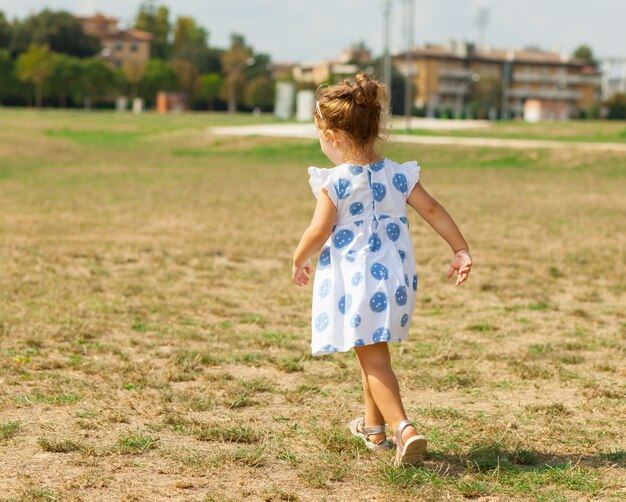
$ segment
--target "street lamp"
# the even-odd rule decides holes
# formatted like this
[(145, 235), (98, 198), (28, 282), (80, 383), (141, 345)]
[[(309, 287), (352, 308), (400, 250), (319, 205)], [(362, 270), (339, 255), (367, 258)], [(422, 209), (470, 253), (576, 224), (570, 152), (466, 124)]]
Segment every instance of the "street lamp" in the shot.
[(254, 65), (256, 61), (254, 57), (250, 57), (236, 66), (229, 72), (227, 77), (228, 81), (228, 113), (232, 114), (236, 113), (236, 107), (235, 84), (235, 75), (245, 68)]
[(405, 93), (404, 111), (406, 123), (406, 132), (410, 134), (411, 128), (411, 119), (413, 103), (412, 89), (413, 83), (413, 62), (414, 24), (415, 0), (405, 0), (404, 10), (405, 16), (405, 33), (407, 46), (406, 59), (406, 70)]
[(480, 80), (480, 75), (476, 73), (472, 73), (472, 74), (468, 76), (469, 78), (468, 82), (464, 85), (460, 86), (457, 94), (456, 107), (456, 112), (455, 114), (457, 119), (460, 119), (462, 114), (462, 110), (464, 107), (463, 99), (466, 92), (472, 85)]
[(383, 29), (384, 28), (383, 42), (384, 46), (382, 71), (383, 81), (389, 93), (391, 93), (391, 61), (389, 45), (390, 47), (390, 28), (391, 6), (391, 0), (382, 0), (382, 5), (384, 21)]

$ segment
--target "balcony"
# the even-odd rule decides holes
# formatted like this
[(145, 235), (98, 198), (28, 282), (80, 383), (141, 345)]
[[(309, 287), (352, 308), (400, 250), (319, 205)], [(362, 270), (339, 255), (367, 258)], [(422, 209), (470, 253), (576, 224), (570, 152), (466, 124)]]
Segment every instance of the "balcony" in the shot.
[(467, 83), (464, 83), (459, 85), (447, 84), (440, 84), (437, 92), (441, 95), (454, 95), (456, 96), (460, 94), (469, 94), (471, 86), (468, 86)]
[(566, 89), (560, 90), (540, 90), (512, 89), (508, 91), (508, 96), (513, 98), (528, 99), (530, 98), (548, 100), (573, 101), (578, 101), (581, 97), (581, 93), (576, 91)]
[(513, 77), (513, 81), (517, 83), (533, 83), (556, 84), (563, 82), (567, 85), (600, 85), (600, 76), (596, 75), (588, 75), (578, 74), (574, 75), (562, 74), (548, 74), (525, 72), (514, 72)]
[(469, 79), (474, 72), (470, 70), (462, 69), (440, 69), (439, 74), (439, 78), (465, 79)]

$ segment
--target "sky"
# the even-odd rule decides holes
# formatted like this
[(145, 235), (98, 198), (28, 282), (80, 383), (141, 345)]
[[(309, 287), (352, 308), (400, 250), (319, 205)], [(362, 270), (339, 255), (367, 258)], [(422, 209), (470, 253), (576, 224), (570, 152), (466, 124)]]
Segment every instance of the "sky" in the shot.
[[(274, 62), (295, 62), (338, 58), (342, 49), (362, 40), (377, 56), (383, 52), (382, 0), (163, 0), (159, 3), (169, 6), (171, 22), (179, 15), (190, 15), (209, 31), (209, 45), (219, 47), (228, 47), (231, 33), (241, 33), (256, 52), (269, 54)], [(626, 15), (626, 0), (481, 0), (415, 0), (415, 43), (444, 43), (451, 39), (475, 41), (479, 38), (475, 22), (476, 12), (479, 7), (489, 8), (490, 14), (484, 37), (485, 43), (498, 48), (519, 48), (537, 46), (570, 54), (578, 45), (585, 43), (591, 46), (596, 57), (626, 57), (626, 31), (623, 26)], [(9, 18), (22, 18), (46, 8), (57, 10), (61, 9), (84, 15), (100, 12), (120, 18), (121, 27), (130, 26), (142, 0), (0, 0), (0, 9)], [(404, 0), (392, 0), (391, 45), (392, 53), (406, 48), (406, 37), (402, 25)]]

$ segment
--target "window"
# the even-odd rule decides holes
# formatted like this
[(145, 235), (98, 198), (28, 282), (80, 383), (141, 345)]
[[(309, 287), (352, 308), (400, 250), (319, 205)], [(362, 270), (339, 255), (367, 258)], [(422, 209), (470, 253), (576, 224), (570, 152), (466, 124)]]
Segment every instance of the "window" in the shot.
[(123, 42), (121, 41), (116, 41), (115, 44), (114, 49), (117, 51), (122, 51), (123, 49)]
[(133, 52), (137, 52), (139, 47), (138, 43), (136, 42), (131, 42), (130, 46), (130, 50)]

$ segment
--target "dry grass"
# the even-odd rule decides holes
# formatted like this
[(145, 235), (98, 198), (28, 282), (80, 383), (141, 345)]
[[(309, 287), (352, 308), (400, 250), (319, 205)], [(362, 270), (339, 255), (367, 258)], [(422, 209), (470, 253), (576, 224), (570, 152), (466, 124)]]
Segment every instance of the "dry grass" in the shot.
[(311, 359), (309, 345), (310, 292), (292, 287), (289, 278), (291, 254), (314, 206), (305, 175), (308, 164), (326, 165), (314, 142), (251, 138), (210, 138), (201, 131), (205, 116), (165, 118), (0, 111), (0, 382), (0, 500), (431, 500), (491, 497), (547, 500), (616, 499), (624, 495), (624, 391), (626, 158), (611, 154), (392, 146), (388, 155), (399, 160), (420, 159), (424, 185), (453, 213), (471, 243), (476, 265), (471, 281), (458, 290), (444, 279), (449, 254), (445, 244), (415, 215), (410, 216), (421, 283), (409, 343), (390, 346), (408, 411), (431, 441), (425, 469), (391, 469), (388, 454), (372, 454), (348, 435), (347, 422), (362, 411), (358, 369), (352, 352)]

